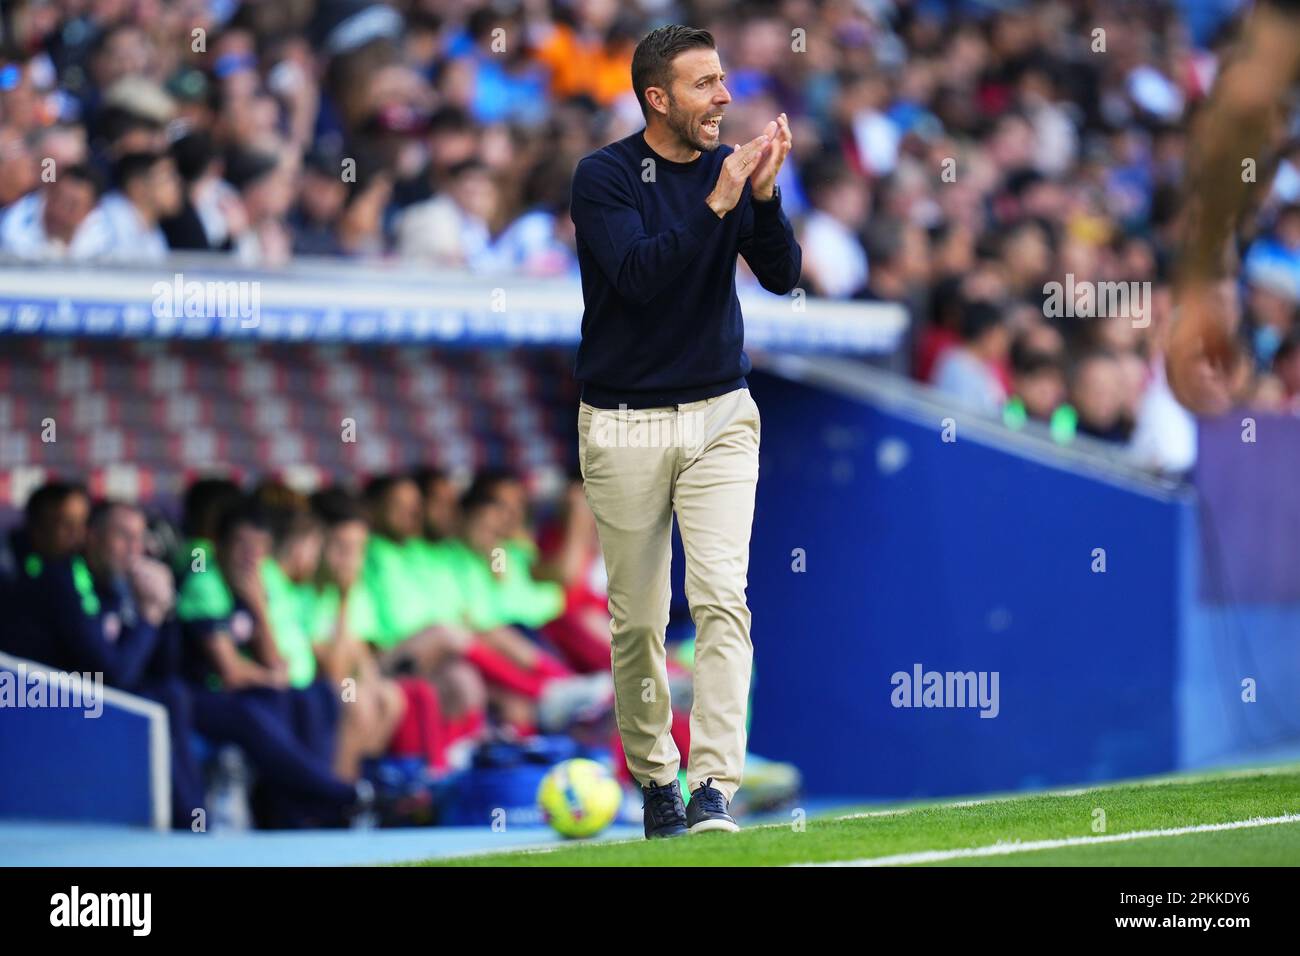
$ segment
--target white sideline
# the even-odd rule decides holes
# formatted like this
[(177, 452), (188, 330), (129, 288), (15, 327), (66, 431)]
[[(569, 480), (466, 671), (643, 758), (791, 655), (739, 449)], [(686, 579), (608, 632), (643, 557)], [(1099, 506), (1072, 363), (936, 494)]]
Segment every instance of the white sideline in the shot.
[(1142, 779), (1110, 781), (1091, 786), (1025, 792), (944, 802), (924, 803), (902, 807), (858, 812), (836, 816), (837, 821), (873, 818), (907, 814), (925, 810), (960, 808), (1049, 797), (1069, 797), (1129, 787), (1147, 787), (1197, 783), (1210, 781), (1297, 773), (1298, 768), (1293, 762), (1277, 766), (1248, 767), (1194, 774), (1172, 774)]
[(988, 846), (942, 850), (923, 851), (855, 860), (789, 864), (793, 866), (828, 867), (873, 867), (938, 862), (966, 858), (995, 856), (1051, 849), (1186, 835), (1196, 833), (1230, 830), (1300, 822), (1300, 813), (1273, 817), (1260, 817), (1231, 822), (1129, 832), (1092, 837), (1074, 837), (1023, 842), (1001, 842)]

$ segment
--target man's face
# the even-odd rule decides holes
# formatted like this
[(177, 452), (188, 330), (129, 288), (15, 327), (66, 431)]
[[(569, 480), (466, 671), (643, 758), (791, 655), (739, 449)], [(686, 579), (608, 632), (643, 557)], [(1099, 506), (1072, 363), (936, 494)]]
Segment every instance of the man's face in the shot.
[(1016, 380), (1016, 390), (1023, 400), (1030, 417), (1042, 421), (1048, 420), (1054, 411), (1065, 399), (1065, 383), (1060, 371), (1051, 367), (1038, 370), (1029, 374), (1018, 376)]
[(726, 106), (732, 100), (724, 82), (725, 77), (716, 50), (705, 48), (695, 48), (679, 54), (671, 63), (672, 77), (668, 89), (666, 123), (682, 140), (696, 150), (711, 151), (717, 148), (720, 142), (720, 122)]
[(362, 521), (346, 521), (327, 531), (322, 556), (322, 561), (327, 579), (340, 586), (351, 586), (360, 576), (363, 564), (368, 533), (367, 525)]
[(502, 540), (505, 521), (505, 509), (498, 503), (494, 501), (481, 504), (466, 516), (464, 535), (467, 544), (475, 551), (487, 556)]
[(319, 564), (322, 551), (323, 535), (318, 529), (312, 528), (295, 534), (285, 542), (278, 555), (282, 569), (290, 579), (296, 583), (302, 583), (309, 580), (316, 571)]
[(94, 207), (96, 200), (94, 188), (89, 182), (70, 176), (65, 176), (50, 185), (47, 192), (44, 216), (47, 233), (68, 243), (78, 227)]
[(280, 161), (275, 170), (268, 173), (247, 189), (244, 196), (246, 205), (255, 219), (284, 217), (293, 206), (297, 173), (288, 163)]
[(412, 481), (399, 481), (389, 491), (384, 502), (382, 518), (388, 533), (398, 540), (405, 540), (418, 535), (421, 529), (422, 499), (417, 485)]
[(1079, 370), (1072, 397), (1081, 421), (1099, 430), (1107, 430), (1115, 424), (1122, 412), (1123, 380), (1119, 364), (1114, 359), (1098, 357), (1090, 360)]
[(153, 164), (146, 172), (129, 183), (126, 188), (127, 194), (137, 206), (158, 218), (169, 216), (179, 211), (182, 201), (182, 195), (180, 179), (173, 161), (168, 157), (163, 157)]
[(528, 499), (526, 490), (521, 482), (513, 481), (504, 481), (497, 485), (494, 494), (494, 499), (500, 507), (500, 513), (502, 524), (502, 533), (508, 537), (522, 532), (527, 514)]
[(233, 529), (228, 542), (227, 561), (223, 562), (231, 572), (240, 575), (249, 575), (257, 572), (271, 551), (271, 537), (269, 532), (251, 525), (242, 524)]
[(458, 498), (456, 486), (450, 479), (443, 478), (433, 482), (426, 488), (424, 518), (426, 530), (436, 537), (448, 537), (455, 533), (459, 517)]
[(468, 214), (484, 222), (490, 221), (495, 214), (497, 199), (496, 187), (490, 175), (483, 169), (464, 172), (451, 183), (450, 192), (457, 205)]
[(30, 530), (34, 550), (43, 557), (49, 559), (61, 559), (80, 551), (85, 541), (86, 526), (90, 508), (88, 499), (83, 494), (75, 493), (67, 496), (57, 506), (44, 510), (42, 516)]
[(152, 55), (148, 39), (142, 31), (134, 28), (118, 30), (107, 42), (92, 66), (98, 85), (102, 88), (109, 86), (118, 79), (131, 75), (148, 73)]
[(150, 173), (149, 180), (151, 187), (151, 204), (156, 214), (161, 217), (173, 215), (180, 210), (183, 200), (181, 179), (171, 158), (165, 158), (154, 165)]
[(115, 507), (87, 536), (88, 557), (97, 570), (110, 576), (119, 577), (125, 574), (133, 562), (145, 553), (146, 522), (143, 515), (134, 509), (125, 507)]

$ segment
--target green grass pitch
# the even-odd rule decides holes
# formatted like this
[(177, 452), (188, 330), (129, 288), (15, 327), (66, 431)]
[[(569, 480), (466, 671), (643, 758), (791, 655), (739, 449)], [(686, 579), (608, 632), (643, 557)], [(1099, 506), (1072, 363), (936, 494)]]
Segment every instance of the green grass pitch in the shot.
[[(419, 865), (496, 866), (751, 866), (874, 861), (873, 865), (1116, 866), (1185, 866), (1300, 865), (1300, 764), (1136, 781), (1104, 786), (919, 805), (866, 808), (782, 824), (749, 827), (736, 834), (710, 833), (659, 841), (578, 842), (543, 848), (430, 861)], [(1026, 849), (1025, 843), (1053, 841), (1046, 849)], [(1148, 831), (1166, 831), (1141, 838), (1116, 837)], [(1295, 820), (1262, 824), (1258, 821), (1295, 816)], [(994, 846), (1015, 851), (986, 856)]]

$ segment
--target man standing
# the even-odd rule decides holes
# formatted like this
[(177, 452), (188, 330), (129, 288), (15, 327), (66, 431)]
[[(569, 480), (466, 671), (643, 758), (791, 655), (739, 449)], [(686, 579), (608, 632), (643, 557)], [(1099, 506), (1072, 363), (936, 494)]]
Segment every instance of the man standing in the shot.
[[(587, 498), (594, 512), (608, 569), (617, 720), (630, 771), (644, 790), (646, 837), (672, 837), (690, 831), (738, 829), (727, 808), (742, 779), (752, 649), (745, 591), (758, 462), (760, 419), (744, 378), (752, 366), (743, 350), (743, 322), (735, 286), (736, 255), (742, 254), (764, 289), (784, 296), (800, 279), (801, 255), (774, 181), (793, 141), (784, 113), (751, 142), (733, 149), (720, 145), (720, 121), (731, 99), (711, 34), (675, 24), (657, 29), (640, 41), (632, 61), (632, 83), (646, 119), (646, 129), (584, 157), (574, 175), (572, 205), (585, 305), (575, 376), (584, 384), (579, 416), (579, 453)], [(686, 590), (696, 628), (695, 699), (691, 714), (687, 810), (677, 784), (680, 755), (673, 741), (664, 645), (670, 599), (671, 524), (676, 513), (686, 555)]]

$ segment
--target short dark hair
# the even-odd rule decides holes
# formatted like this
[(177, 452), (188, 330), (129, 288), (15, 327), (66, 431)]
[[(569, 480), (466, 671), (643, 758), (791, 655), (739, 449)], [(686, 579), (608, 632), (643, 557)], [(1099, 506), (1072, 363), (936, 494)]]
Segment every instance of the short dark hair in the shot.
[(24, 514), (25, 523), (29, 529), (44, 521), (69, 498), (76, 496), (84, 497), (89, 501), (89, 495), (85, 487), (79, 483), (57, 480), (49, 480), (33, 491), (25, 503)]
[(974, 342), (984, 337), (987, 333), (1003, 324), (1003, 317), (1000, 309), (995, 304), (982, 301), (966, 302), (962, 312), (961, 325), (961, 337), (963, 341)]
[(441, 482), (450, 479), (449, 473), (444, 469), (430, 465), (423, 465), (412, 469), (409, 476), (417, 485), (423, 494), (427, 494), (432, 487)]
[(645, 96), (646, 90), (651, 86), (667, 88), (672, 80), (671, 63), (680, 54), (688, 50), (698, 48), (716, 49), (714, 38), (709, 31), (675, 24), (660, 27), (647, 34), (636, 46), (632, 60), (631, 71), (633, 88), (643, 114), (648, 117), (650, 111)]
[(143, 509), (138, 505), (134, 503), (116, 499), (104, 499), (94, 504), (91, 509), (87, 521), (87, 528), (96, 531), (104, 525), (115, 511), (121, 510), (144, 515)]
[(147, 176), (160, 163), (164, 161), (171, 161), (169, 154), (165, 152), (139, 151), (126, 154), (119, 159), (114, 168), (114, 178), (116, 186), (123, 191), (127, 189), (130, 183), (136, 179)]
[(194, 481), (185, 493), (182, 510), (182, 532), (189, 537), (215, 538), (217, 525), (223, 512), (240, 503), (243, 494), (239, 485), (229, 478), (212, 476), (200, 478)]
[(313, 512), (327, 530), (349, 522), (357, 521), (367, 523), (365, 513), (358, 497), (339, 486), (332, 486), (317, 491), (311, 495), (310, 501)]
[(230, 542), (237, 531), (245, 527), (270, 534), (272, 530), (270, 521), (264, 508), (251, 495), (245, 497), (239, 502), (224, 512), (218, 520), (216, 535), (216, 545), (221, 548)]
[(362, 498), (366, 506), (373, 508), (381, 506), (396, 487), (405, 482), (415, 482), (409, 474), (389, 473), (372, 477), (364, 486), (362, 492)]
[(64, 179), (71, 179), (86, 183), (91, 187), (96, 197), (100, 196), (104, 190), (104, 182), (102, 177), (95, 168), (85, 163), (76, 163), (63, 170)]
[(483, 507), (498, 503), (497, 492), (502, 484), (521, 482), (519, 474), (507, 469), (487, 469), (478, 473), (461, 497), (460, 506), (463, 512), (467, 514), (473, 513)]
[(1061, 356), (1039, 349), (1032, 349), (1027, 346), (1024, 337), (1015, 339), (1010, 352), (1010, 363), (1013, 374), (1020, 376), (1031, 376), (1047, 371), (1064, 373), (1064, 363)]

